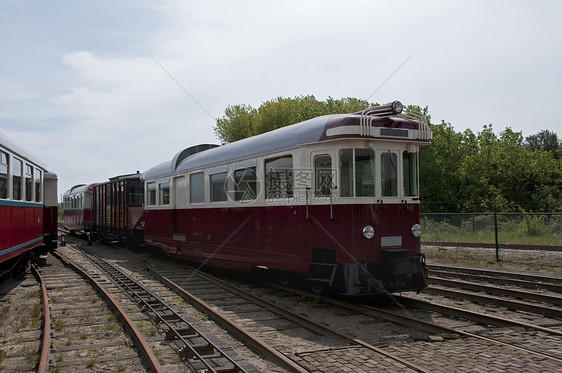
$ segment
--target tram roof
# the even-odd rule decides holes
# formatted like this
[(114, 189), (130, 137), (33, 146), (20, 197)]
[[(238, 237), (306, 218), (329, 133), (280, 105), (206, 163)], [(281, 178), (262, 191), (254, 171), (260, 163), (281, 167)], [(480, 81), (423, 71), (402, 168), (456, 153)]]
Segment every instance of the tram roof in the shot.
[[(321, 116), (238, 141), (220, 146), (207, 144), (198, 145), (181, 151), (171, 160), (160, 164), (142, 173), (142, 180), (153, 180), (179, 174), (243, 161), (258, 157), (294, 149), (304, 145), (337, 138), (353, 138), (362, 137), (358, 135), (333, 135), (327, 136), (327, 130), (337, 127), (358, 126), (363, 117), (357, 113), (351, 114), (337, 114)], [(420, 125), (418, 121), (385, 115), (386, 116), (373, 116), (369, 125), (375, 127), (415, 129)]]
[(13, 154), (30, 162), (38, 166), (44, 170), (48, 170), (47, 169), (46, 165), (36, 156), (0, 132), (0, 145)]
[(347, 115), (329, 115), (311, 119), (306, 121), (284, 127), (265, 133), (220, 146), (209, 148), (191, 155), (184, 159), (178, 159), (179, 154), (171, 161), (167, 161), (144, 172), (143, 179), (156, 179), (179, 173), (184, 173), (196, 170), (232, 163), (296, 148), (301, 145), (313, 143), (319, 141), (324, 131), (326, 123), (330, 118)]

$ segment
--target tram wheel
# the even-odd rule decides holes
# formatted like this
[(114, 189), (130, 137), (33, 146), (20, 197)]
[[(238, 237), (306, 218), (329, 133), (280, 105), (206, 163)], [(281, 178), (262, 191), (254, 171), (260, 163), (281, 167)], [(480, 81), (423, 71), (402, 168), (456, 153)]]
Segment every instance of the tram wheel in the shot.
[(326, 288), (326, 286), (322, 284), (314, 283), (310, 283), (309, 285), (311, 290), (316, 294), (320, 294), (324, 292)]
[(291, 283), (291, 279), (288, 275), (284, 274), (281, 274), (277, 276), (278, 281), (281, 285), (286, 286), (287, 286)]

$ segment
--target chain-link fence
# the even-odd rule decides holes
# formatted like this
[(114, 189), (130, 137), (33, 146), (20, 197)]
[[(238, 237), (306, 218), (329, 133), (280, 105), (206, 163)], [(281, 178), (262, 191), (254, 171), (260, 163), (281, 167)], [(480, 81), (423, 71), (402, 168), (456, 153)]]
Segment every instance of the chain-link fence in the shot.
[(423, 231), (422, 242), (425, 246), (448, 247), (456, 247), (480, 249), (483, 259), (501, 260), (505, 254), (513, 250), (521, 250), (548, 251), (562, 253), (562, 213), (495, 213), (421, 213), (421, 223)]

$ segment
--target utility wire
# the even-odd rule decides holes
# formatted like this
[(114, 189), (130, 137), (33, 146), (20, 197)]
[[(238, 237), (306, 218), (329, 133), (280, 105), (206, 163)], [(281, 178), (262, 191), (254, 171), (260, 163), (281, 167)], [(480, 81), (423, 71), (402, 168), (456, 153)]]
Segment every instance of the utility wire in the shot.
[(373, 95), (374, 96), (387, 82), (387, 81), (391, 79), (393, 75), (399, 71), (408, 61), (410, 58), (414, 56), (415, 52), (414, 52), (394, 71), (373, 93), (367, 98), (366, 102), (367, 101), (369, 101)]
[(209, 117), (211, 117), (216, 123), (216, 120), (193, 96), (181, 85), (179, 81), (174, 78), (154, 57), (148, 52), (147, 53), (152, 59), (165, 73), (184, 91), (201, 109), (207, 113)]

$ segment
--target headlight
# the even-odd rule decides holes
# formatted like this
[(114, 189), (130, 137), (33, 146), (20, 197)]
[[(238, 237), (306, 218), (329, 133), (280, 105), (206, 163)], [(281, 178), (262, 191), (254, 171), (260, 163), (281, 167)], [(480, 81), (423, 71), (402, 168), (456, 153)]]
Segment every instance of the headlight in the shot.
[(362, 233), (363, 231), (363, 236), (368, 239), (370, 239), (374, 237), (374, 232), (375, 234), (374, 228), (371, 226), (369, 225), (364, 227)]
[(394, 114), (400, 114), (403, 110), (403, 104), (399, 101), (394, 101), (392, 104), (392, 110)]
[(418, 224), (416, 224), (412, 226), (411, 231), (413, 236), (416, 237), (416, 238), (421, 236), (422, 230), (420, 225)]

